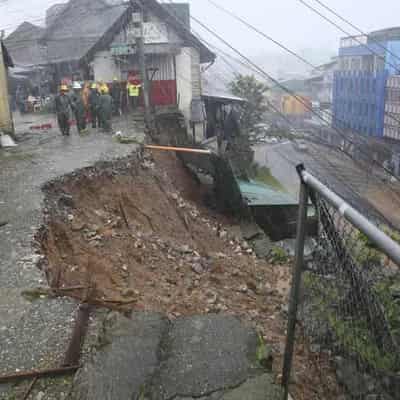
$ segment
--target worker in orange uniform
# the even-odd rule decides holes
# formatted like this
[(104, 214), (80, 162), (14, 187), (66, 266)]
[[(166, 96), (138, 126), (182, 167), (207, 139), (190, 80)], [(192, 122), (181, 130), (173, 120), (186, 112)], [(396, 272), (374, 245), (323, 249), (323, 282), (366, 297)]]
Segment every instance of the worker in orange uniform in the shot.
[(89, 101), (90, 89), (90, 84), (89, 82), (85, 82), (82, 92), (82, 97), (85, 109), (85, 113), (86, 121), (89, 121), (90, 111)]

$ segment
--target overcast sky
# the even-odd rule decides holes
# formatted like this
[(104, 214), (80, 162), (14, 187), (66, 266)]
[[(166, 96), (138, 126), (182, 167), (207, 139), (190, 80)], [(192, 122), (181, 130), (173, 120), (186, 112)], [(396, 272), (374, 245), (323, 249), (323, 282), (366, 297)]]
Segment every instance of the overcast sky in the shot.
[[(337, 50), (340, 36), (345, 36), (309, 10), (297, 0), (213, 0), (229, 8), (271, 36), (297, 51), (308, 49), (327, 50), (333, 53)], [(216, 9), (206, 0), (189, 0), (192, 7), (192, 14), (208, 24), (241, 50), (253, 56), (268, 52), (279, 51), (276, 47), (256, 34)], [(379, 2), (370, 0), (324, 0), (328, 5), (366, 31), (392, 26), (400, 25), (400, 0), (380, 0)], [(0, 29), (6, 29), (8, 33), (20, 23), (26, 20), (43, 25), (44, 11), (49, 6), (63, 1), (57, 0), (0, 0)], [(193, 23), (193, 28), (206, 37), (210, 38), (204, 31)], [(318, 6), (313, 0), (305, 0)], [(216, 39), (209, 39), (216, 43)]]

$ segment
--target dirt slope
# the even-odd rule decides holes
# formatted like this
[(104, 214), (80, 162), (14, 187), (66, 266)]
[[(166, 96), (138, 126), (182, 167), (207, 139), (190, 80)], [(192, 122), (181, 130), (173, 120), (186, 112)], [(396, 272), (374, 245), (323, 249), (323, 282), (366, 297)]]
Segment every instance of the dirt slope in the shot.
[[(246, 243), (237, 238), (239, 232), (231, 220), (214, 213), (201, 204), (205, 193), (173, 154), (155, 154), (142, 157), (135, 156), (112, 163), (104, 163), (52, 182), (46, 188), (47, 222), (40, 236), (41, 250), (46, 256), (45, 270), (51, 287), (76, 298), (122, 310), (144, 310), (165, 312), (171, 319), (179, 316), (216, 312), (232, 314), (253, 323), (268, 343), (272, 344), (276, 360), (274, 367), (278, 376), (284, 347), (286, 320), (282, 311), (287, 303), (290, 275), (289, 266), (273, 266), (262, 260), (258, 260)], [(323, 392), (328, 399), (331, 389), (319, 386), (318, 373), (310, 355), (302, 344), (297, 350), (295, 399), (318, 399)], [(334, 384), (331, 398), (338, 398)]]

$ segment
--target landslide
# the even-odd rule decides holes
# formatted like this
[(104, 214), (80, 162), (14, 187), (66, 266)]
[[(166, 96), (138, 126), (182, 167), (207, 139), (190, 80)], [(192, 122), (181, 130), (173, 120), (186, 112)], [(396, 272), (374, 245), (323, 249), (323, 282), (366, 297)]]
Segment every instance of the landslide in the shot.
[[(50, 286), (56, 293), (70, 296), (82, 301), (123, 311), (155, 311), (164, 313), (171, 319), (179, 316), (221, 312), (233, 315), (252, 323), (267, 343), (271, 344), (276, 361), (273, 367), (279, 375), (285, 340), (286, 318), (285, 314), (290, 282), (290, 267), (286, 265), (275, 266), (257, 258), (247, 243), (240, 239), (240, 232), (234, 221), (211, 210), (204, 205), (204, 199), (210, 196), (209, 189), (199, 184), (175, 155), (164, 153), (136, 153), (131, 156), (114, 162), (104, 162), (48, 183), (44, 189), (46, 196), (45, 204), (46, 220), (38, 238), (41, 253), (45, 256), (44, 269)], [(328, 388), (322, 386), (315, 377), (325, 374), (307, 350), (303, 342), (296, 349), (295, 371), (297, 377), (295, 395), (297, 399), (330, 398), (336, 398), (337, 389), (334, 383)], [(326, 373), (330, 373), (328, 364)]]

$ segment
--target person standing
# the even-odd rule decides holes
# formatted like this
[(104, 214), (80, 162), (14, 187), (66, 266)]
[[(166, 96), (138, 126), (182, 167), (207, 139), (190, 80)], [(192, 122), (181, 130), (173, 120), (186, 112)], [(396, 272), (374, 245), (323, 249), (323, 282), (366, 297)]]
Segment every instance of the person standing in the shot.
[(100, 95), (96, 83), (91, 84), (91, 88), (88, 101), (89, 101), (89, 106), (91, 117), (92, 124), (92, 128), (96, 129), (99, 124), (100, 126), (99, 115), (99, 103)]
[(84, 85), (82, 92), (82, 97), (85, 109), (85, 113), (86, 121), (90, 120), (89, 119), (90, 110), (89, 105), (90, 86), (90, 84), (89, 82), (85, 82)]
[(74, 113), (76, 121), (77, 128), (79, 134), (83, 134), (87, 132), (86, 125), (86, 113), (81, 91), (82, 87), (79, 82), (74, 82), (73, 87), (74, 92), (71, 98), (72, 109)]
[(109, 94), (109, 88), (107, 84), (103, 81), (100, 81), (99, 88), (100, 93), (103, 92)]
[(24, 114), (26, 110), (26, 97), (27, 99), (25, 87), (21, 85), (19, 85), (16, 91), (16, 103), (19, 110), (21, 114)]
[(70, 132), (70, 126), (69, 122), (70, 116), (71, 102), (70, 98), (67, 93), (68, 93), (68, 87), (65, 85), (61, 85), (60, 90), (60, 94), (56, 97), (55, 102), (55, 108), (59, 127), (63, 136), (69, 136)]
[(141, 85), (140, 81), (137, 77), (136, 75), (132, 77), (132, 78), (128, 80), (127, 87), (127, 91), (128, 103), (132, 111), (134, 111), (138, 108), (139, 104), (140, 91)]
[(110, 132), (112, 128), (111, 126), (111, 122), (113, 110), (113, 100), (111, 96), (107, 90), (101, 89), (99, 101), (99, 116), (101, 128), (103, 128), (105, 132)]
[(117, 78), (114, 78), (110, 92), (111, 96), (113, 100), (114, 111), (114, 115), (117, 116), (121, 115), (121, 87), (119, 82)]

